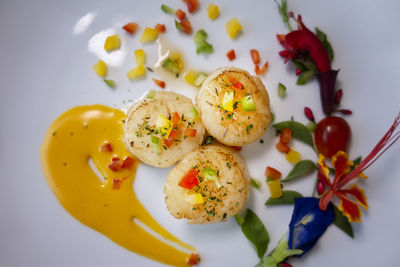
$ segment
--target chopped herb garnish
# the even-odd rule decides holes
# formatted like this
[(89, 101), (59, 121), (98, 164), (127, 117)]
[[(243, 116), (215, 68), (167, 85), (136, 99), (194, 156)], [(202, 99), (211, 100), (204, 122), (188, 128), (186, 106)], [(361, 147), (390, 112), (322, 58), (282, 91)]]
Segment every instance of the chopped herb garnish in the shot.
[(247, 126), (246, 129), (246, 133), (249, 134), (249, 132), (254, 126), (255, 125), (251, 124)]
[(231, 169), (231, 165), (230, 162), (227, 162), (226, 165), (229, 169)]

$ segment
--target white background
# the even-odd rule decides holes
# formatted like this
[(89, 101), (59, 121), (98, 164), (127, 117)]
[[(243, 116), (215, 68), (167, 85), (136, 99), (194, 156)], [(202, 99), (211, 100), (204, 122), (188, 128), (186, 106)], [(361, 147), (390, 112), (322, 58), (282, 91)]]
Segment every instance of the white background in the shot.
[[(120, 108), (126, 106), (126, 101), (136, 99), (149, 89), (156, 89), (150, 78), (158, 75), (149, 73), (144, 81), (130, 82), (125, 77), (126, 72), (135, 65), (133, 51), (143, 46), (148, 56), (147, 66), (156, 62), (157, 44), (141, 45), (138, 40), (144, 27), (164, 23), (167, 27), (166, 38), (184, 51), (187, 64), (196, 69), (210, 72), (218, 67), (233, 65), (254, 72), (248, 49), (259, 49), (263, 63), (267, 58), (271, 66), (263, 79), (270, 94), (272, 108), (277, 121), (293, 118), (304, 123), (308, 122), (303, 114), (304, 105), (311, 107), (317, 119), (322, 119), (317, 81), (313, 81), (302, 87), (295, 85), (294, 67), (284, 65), (278, 53), (281, 49), (274, 34), (288, 32), (273, 1), (212, 1), (220, 7), (221, 15), (215, 22), (206, 17), (206, 8), (211, 1), (201, 1), (201, 9), (189, 18), (195, 31), (204, 27), (215, 50), (213, 54), (205, 57), (196, 55), (192, 38), (178, 33), (174, 26), (174, 18), (160, 11), (161, 1), (37, 1), (3, 0), (0, 4), (0, 149), (1, 153), (0, 168), (2, 175), (0, 179), (0, 266), (160, 266), (160, 264), (137, 255), (115, 244), (104, 236), (84, 226), (66, 212), (52, 193), (41, 171), (39, 150), (47, 128), (61, 113), (74, 106), (98, 103)], [(350, 151), (351, 158), (367, 154), (385, 132), (400, 109), (400, 34), (400, 1), (289, 1), (289, 9), (302, 14), (306, 25), (312, 30), (316, 25), (327, 34), (335, 52), (333, 67), (340, 70), (338, 84), (344, 91), (342, 106), (353, 110), (354, 114), (346, 118), (351, 125), (353, 136)], [(366, 172), (370, 179), (359, 184), (366, 190), (370, 209), (363, 213), (363, 223), (354, 225), (355, 239), (351, 239), (334, 226), (330, 227), (312, 251), (306, 257), (289, 261), (296, 266), (398, 266), (400, 202), (399, 186), (400, 170), (399, 160), (400, 144), (397, 144)], [(193, 226), (172, 218), (165, 209), (162, 190), (165, 178), (169, 170), (140, 165), (134, 187), (139, 198), (157, 221), (172, 233), (184, 241), (194, 245), (201, 253), (201, 266), (252, 266), (257, 263), (256, 254), (232, 218), (225, 223), (203, 226)], [(276, 166), (286, 175), (292, 166), (274, 148), (277, 139), (271, 129), (263, 138), (264, 144), (255, 143), (244, 148), (241, 153), (248, 163), (251, 176), (263, 181), (262, 190), (252, 189), (248, 204), (262, 219), (271, 237), (269, 252), (273, 249), (281, 235), (286, 232), (293, 207), (265, 207), (263, 203), (270, 196), (262, 174), (266, 165)], [(116, 90), (110, 90), (91, 68), (99, 57), (88, 49), (96, 52), (96, 45), (102, 47), (101, 31), (114, 31), (122, 37), (122, 50), (112, 57), (105, 60), (115, 60), (108, 77), (115, 80), (118, 86)], [(224, 28), (225, 22), (237, 16), (243, 25), (243, 33), (235, 42), (229, 39)], [(284, 186), (307, 195), (311, 194), (315, 174)], [(197, 91), (183, 83), (168, 81), (167, 88), (193, 97)], [(141, 29), (133, 38), (124, 33), (120, 27), (132, 19), (140, 24)], [(302, 152), (302, 157), (316, 160), (316, 155), (307, 147), (298, 142), (293, 142), (292, 147)], [(278, 97), (276, 88), (279, 81), (287, 85), (287, 97), (283, 100)], [(77, 27), (77, 22), (89, 13), (94, 19), (87, 28)], [(230, 63), (224, 54), (231, 48), (236, 48), (237, 59)], [(186, 10), (182, 1), (164, 0), (165, 4)]]

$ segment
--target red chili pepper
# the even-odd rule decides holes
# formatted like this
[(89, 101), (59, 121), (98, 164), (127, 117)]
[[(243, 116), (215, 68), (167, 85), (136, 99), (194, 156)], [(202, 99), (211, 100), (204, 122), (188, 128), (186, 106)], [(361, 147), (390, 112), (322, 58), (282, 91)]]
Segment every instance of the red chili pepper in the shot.
[(263, 75), (265, 74), (267, 70), (269, 65), (268, 61), (266, 61), (266, 62), (261, 69), (260, 69), (258, 65), (255, 66), (255, 74), (258, 75)]
[(236, 58), (235, 51), (236, 50), (231, 49), (231, 51), (230, 49), (226, 55), (230, 61), (234, 60)]
[(163, 24), (156, 24), (155, 29), (160, 33), (164, 33), (166, 29), (166, 26)]
[(254, 49), (251, 49), (250, 52), (251, 57), (253, 62), (255, 65), (259, 64), (260, 60), (260, 56), (258, 50)]
[(197, 178), (197, 176), (199, 172), (193, 168), (189, 170), (181, 180), (178, 185), (182, 187), (187, 189), (191, 189), (195, 186), (198, 186), (199, 182)]

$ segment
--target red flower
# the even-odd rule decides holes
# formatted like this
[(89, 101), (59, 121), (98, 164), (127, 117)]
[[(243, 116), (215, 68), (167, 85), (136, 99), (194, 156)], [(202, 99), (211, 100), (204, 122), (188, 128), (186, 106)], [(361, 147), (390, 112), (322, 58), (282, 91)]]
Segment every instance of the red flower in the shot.
[[(368, 210), (368, 205), (364, 191), (356, 185), (352, 185), (350, 188), (344, 189), (343, 187), (347, 185), (349, 182), (358, 177), (363, 178), (368, 178), (362, 173), (372, 164), (392, 145), (400, 138), (400, 131), (394, 133), (400, 122), (400, 112), (390, 128), (374, 148), (363, 161), (352, 170), (353, 162), (348, 159), (348, 155), (342, 151), (337, 152), (332, 158), (331, 164), (335, 170), (335, 176), (332, 183), (329, 177), (329, 168), (325, 161), (325, 157), (320, 153), (318, 163), (320, 172), (319, 175), (320, 180), (329, 188), (322, 196), (319, 203), (319, 207), (325, 211), (332, 198), (336, 195), (341, 201), (339, 208), (343, 213), (344, 215), (348, 217), (350, 222), (361, 222), (361, 210), (359, 205)], [(351, 200), (352, 197), (355, 201)]]

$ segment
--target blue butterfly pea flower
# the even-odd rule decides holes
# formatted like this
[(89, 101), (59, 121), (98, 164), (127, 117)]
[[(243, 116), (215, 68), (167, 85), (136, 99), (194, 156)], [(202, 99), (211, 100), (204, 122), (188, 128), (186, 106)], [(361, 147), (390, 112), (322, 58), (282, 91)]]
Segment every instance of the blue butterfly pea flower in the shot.
[(319, 199), (312, 197), (306, 197), (304, 198), (299, 198), (295, 199), (295, 205), (290, 224), (289, 225), (289, 232), (288, 247), (291, 249), (299, 249), (304, 252), (298, 256), (306, 254), (316, 243), (328, 227), (334, 220), (334, 213), (333, 206), (330, 202), (325, 212), (319, 208)]

